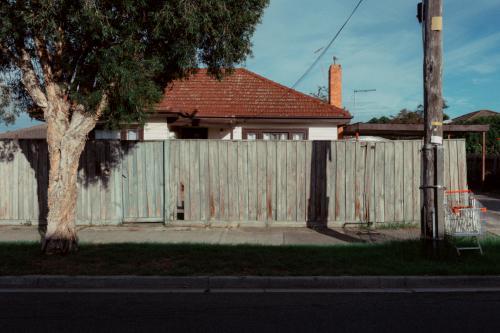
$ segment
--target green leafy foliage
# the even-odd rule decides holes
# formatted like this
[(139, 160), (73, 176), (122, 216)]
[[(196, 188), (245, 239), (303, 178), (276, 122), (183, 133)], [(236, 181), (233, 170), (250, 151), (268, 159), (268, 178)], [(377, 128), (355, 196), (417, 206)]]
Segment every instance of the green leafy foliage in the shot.
[[(461, 124), (486, 124), (490, 125), (490, 130), (486, 134), (486, 149), (488, 155), (500, 155), (500, 115), (495, 115), (497, 116), (482, 117), (466, 122), (461, 122)], [(478, 133), (468, 133), (463, 136), (466, 138), (466, 148), (468, 153), (478, 154), (482, 152), (482, 134)]]
[(329, 92), (327, 87), (325, 86), (318, 86), (317, 91), (315, 92), (310, 93), (310, 95), (321, 100), (325, 102), (328, 102), (329, 98)]
[(369, 120), (368, 123), (373, 124), (386, 124), (391, 123), (392, 119), (386, 116), (382, 116), (378, 118), (375, 117)]
[(0, 83), (0, 122), (8, 125), (14, 123), (17, 115), (16, 110), (11, 104), (9, 96), (11, 92), (8, 86)]
[[(398, 114), (388, 117), (387, 116), (375, 117), (369, 120), (368, 123), (375, 124), (420, 124), (424, 123), (424, 109), (423, 105), (418, 105), (415, 110), (404, 109), (400, 110)], [(443, 120), (447, 120), (451, 118), (446, 114), (443, 114)], [(448, 106), (445, 102), (443, 105), (443, 109), (447, 109)]]
[(251, 54), (251, 37), (269, 0), (168, 0), (164, 1), (142, 0), (1, 0), (0, 5), (0, 73), (11, 73), (11, 80), (0, 79), (9, 90), (10, 101), (17, 109), (32, 110), (35, 106), (20, 83), (19, 59), (23, 49), (29, 53), (42, 87), (46, 78), (42, 73), (44, 56), (52, 72), (52, 80), (56, 82), (70, 100), (84, 105), (89, 113), (93, 111), (102, 94), (106, 91), (110, 98), (110, 104), (103, 118), (110, 124), (143, 120), (154, 104), (162, 97), (165, 86), (172, 80), (185, 77), (200, 66), (206, 66), (212, 75), (220, 77)]

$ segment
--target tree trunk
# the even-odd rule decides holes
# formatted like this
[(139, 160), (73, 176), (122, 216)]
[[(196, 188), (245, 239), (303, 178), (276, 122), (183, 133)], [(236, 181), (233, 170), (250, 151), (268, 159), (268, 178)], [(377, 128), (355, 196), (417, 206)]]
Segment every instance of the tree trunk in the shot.
[(47, 123), (47, 139), (50, 165), (48, 195), (48, 205), (47, 228), (45, 235), (42, 241), (42, 251), (48, 254), (65, 254), (77, 250), (78, 241), (75, 222), (78, 191), (77, 190), (77, 176), (80, 157), (83, 151), (88, 134), (95, 126), (98, 118), (105, 106), (106, 100), (105, 95), (95, 114), (87, 113), (81, 105), (72, 107), (58, 91), (56, 87), (47, 87), (47, 93), (49, 105), (44, 115)]
[(47, 230), (42, 243), (42, 250), (49, 254), (58, 253), (64, 254), (73, 251), (77, 249), (77, 236), (75, 222), (76, 217), (77, 195), (77, 175), (80, 156), (83, 150), (85, 144), (85, 140), (72, 139), (69, 143), (68, 140), (62, 140), (60, 145), (52, 140), (48, 140), (50, 156), (50, 167), (48, 197), (48, 205)]

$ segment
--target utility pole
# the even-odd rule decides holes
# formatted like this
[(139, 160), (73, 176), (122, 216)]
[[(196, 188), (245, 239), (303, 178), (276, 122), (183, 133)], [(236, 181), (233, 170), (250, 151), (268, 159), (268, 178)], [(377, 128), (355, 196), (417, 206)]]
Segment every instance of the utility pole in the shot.
[(423, 68), (424, 80), (424, 144), (422, 153), (423, 163), (423, 183), (421, 188), (423, 192), (423, 204), (421, 218), (421, 234), (422, 238), (432, 243), (436, 250), (438, 241), (444, 239), (444, 165), (443, 142), (443, 112), (442, 77), (443, 65), (442, 61), (443, 49), (443, 24), (442, 15), (443, 9), (442, 0), (423, 0), (423, 6), (419, 5), (419, 16), (422, 20), (424, 41), (424, 64)]

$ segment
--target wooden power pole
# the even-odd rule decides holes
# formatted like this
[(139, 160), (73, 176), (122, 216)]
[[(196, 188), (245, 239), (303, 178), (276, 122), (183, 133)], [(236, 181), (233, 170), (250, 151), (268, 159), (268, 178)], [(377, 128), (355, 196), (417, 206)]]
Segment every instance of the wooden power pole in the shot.
[(423, 152), (423, 181), (422, 185), (423, 195), (423, 205), (421, 218), (422, 238), (436, 244), (439, 239), (444, 239), (444, 165), (443, 142), (443, 112), (442, 79), (443, 65), (442, 61), (443, 49), (443, 26), (442, 13), (443, 9), (442, 0), (424, 0), (421, 15), (424, 32), (424, 111), (425, 130)]

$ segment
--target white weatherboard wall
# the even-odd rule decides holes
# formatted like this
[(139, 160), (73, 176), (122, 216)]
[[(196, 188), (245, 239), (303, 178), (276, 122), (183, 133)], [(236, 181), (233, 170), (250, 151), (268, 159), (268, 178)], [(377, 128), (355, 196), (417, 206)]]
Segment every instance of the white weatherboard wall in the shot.
[[(308, 128), (308, 140), (338, 140), (338, 131), (336, 126), (311, 125), (307, 126), (280, 124), (247, 124), (243, 126), (236, 126), (232, 128), (224, 128), (214, 127), (208, 128), (208, 139), (231, 140), (243, 140), (243, 128), (254, 129), (279, 129)], [(175, 133), (170, 131), (167, 122), (151, 122), (144, 125), (144, 141), (166, 140), (175, 138)], [(114, 130), (95, 130), (95, 138), (99, 140), (109, 139), (108, 140), (120, 139), (120, 131)]]
[(234, 127), (232, 132), (234, 141), (235, 140), (241, 140), (243, 136), (242, 132), (242, 128), (241, 126), (237, 126), (235, 127)]
[(149, 123), (146, 123), (144, 127), (144, 140), (148, 141), (149, 140), (167, 140), (171, 138), (171, 133), (166, 122), (153, 122)]
[(313, 127), (309, 127), (309, 134), (308, 139), (311, 140), (337, 140), (338, 138), (338, 131), (337, 126), (311, 126)]
[[(170, 132), (167, 122), (152, 122), (144, 124), (144, 140), (148, 141), (167, 140), (173, 138), (174, 133)], [(121, 137), (119, 130), (95, 130), (95, 140), (119, 140)]]

